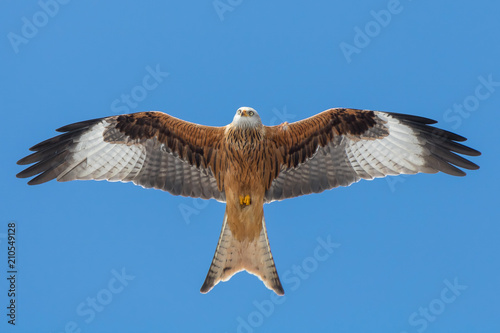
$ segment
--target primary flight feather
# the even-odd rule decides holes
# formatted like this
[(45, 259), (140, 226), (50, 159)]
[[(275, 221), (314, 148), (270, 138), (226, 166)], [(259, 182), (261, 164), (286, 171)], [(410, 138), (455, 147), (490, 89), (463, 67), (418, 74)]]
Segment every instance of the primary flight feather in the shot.
[(456, 134), (430, 126), (436, 122), (422, 117), (386, 112), (338, 108), (330, 109), (304, 120), (270, 127), (263, 125), (257, 112), (248, 106), (238, 109), (231, 124), (223, 127), (203, 126), (178, 119), (161, 112), (140, 112), (85, 121), (61, 127), (57, 131), (65, 133), (40, 143), (29, 149), (35, 152), (18, 161), (19, 165), (35, 164), (20, 172), (16, 177), (23, 178), (37, 176), (27, 183), (34, 186), (54, 179), (59, 181), (82, 180), (101, 180), (131, 182), (147, 188), (156, 188), (178, 195), (207, 199), (213, 198), (227, 204), (222, 229), (212, 263), (200, 292), (207, 293), (220, 281), (227, 281), (237, 272), (245, 270), (259, 277), (268, 288), (280, 295), (284, 294), (269, 246), (263, 211), (263, 203), (319, 192), (339, 186), (347, 186), (362, 179), (372, 179), (389, 175), (443, 172), (455, 176), (466, 175), (460, 168), (471, 170), (479, 169), (477, 165), (459, 155), (478, 156), (480, 152), (459, 143), (467, 139)]

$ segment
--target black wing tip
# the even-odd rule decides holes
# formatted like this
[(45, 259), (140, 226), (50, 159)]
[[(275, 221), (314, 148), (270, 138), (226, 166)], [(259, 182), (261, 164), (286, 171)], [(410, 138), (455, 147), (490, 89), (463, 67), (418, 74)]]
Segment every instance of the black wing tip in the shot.
[(471, 161), (471, 164), (474, 165), (467, 170), (477, 170), (481, 169), (481, 167), (475, 163), (472, 163)]
[(68, 132), (86, 128), (106, 118), (104, 117), (100, 117), (102, 118), (97, 118), (84, 121), (82, 121), (66, 125), (56, 129), (57, 132)]
[(32, 163), (28, 161), (30, 160), (28, 159), (30, 155), (26, 156), (22, 158), (15, 163), (18, 165), (27, 165)]
[(16, 174), (16, 177), (21, 179), (28, 178), (34, 175), (31, 171), (33, 169), (29, 169), (32, 167), (29, 167)]
[(23, 172), (25, 171), (22, 171), (16, 174), (16, 178), (22, 179), (30, 177), (28, 176), (23, 175)]
[[(39, 185), (49, 181), (50, 179), (45, 179), (47, 180), (42, 179), (38, 176), (28, 181), (27, 184), (31, 186), (35, 185)], [(23, 171), (17, 174), (16, 173), (16, 178), (23, 179), (28, 178), (33, 176), (34, 175), (26, 174), (22, 174), (27, 170), (23, 170)]]
[(45, 142), (40, 142), (42, 143), (39, 143), (29, 148), (28, 150), (33, 152), (37, 152), (39, 149), (39, 147)]
[(481, 152), (472, 148), (468, 147), (470, 150), (471, 151), (467, 154), (465, 155), (472, 156), (481, 156), (482, 154)]
[[(467, 175), (467, 173), (461, 169), (460, 169), (454, 165), (450, 165), (455, 169), (454, 172), (449, 172), (449, 170), (440, 170), (440, 171), (453, 176), (463, 177)], [(471, 164), (473, 164), (473, 166), (463, 167), (465, 166), (459, 166), (462, 168), (473, 171), (476, 170), (480, 169), (480, 167), (479, 166), (471, 162)]]
[(37, 173), (30, 172), (30, 170), (26, 169), (15, 175), (18, 178), (23, 179), (35, 176), (35, 177), (28, 181), (27, 184), (31, 186), (35, 185), (39, 185), (50, 181), (54, 179), (56, 179), (57, 175), (52, 172), (51, 173), (52, 169), (45, 170)]
[[(451, 140), (458, 142), (463, 142), (467, 141), (467, 138), (458, 134), (444, 130), (432, 127), (433, 129), (438, 130), (438, 132), (444, 133), (445, 135), (449, 136)], [(444, 135), (436, 134), (439, 136), (443, 136)]]
[(439, 123), (436, 120), (424, 117), (406, 114), (401, 113), (385, 112), (384, 112), (395, 118), (399, 120), (409, 121), (411, 122), (424, 124), (429, 125)]
[(40, 175), (34, 178), (27, 182), (27, 184), (31, 186), (38, 185), (45, 183), (55, 178), (45, 179), (41, 177), (43, 174)]

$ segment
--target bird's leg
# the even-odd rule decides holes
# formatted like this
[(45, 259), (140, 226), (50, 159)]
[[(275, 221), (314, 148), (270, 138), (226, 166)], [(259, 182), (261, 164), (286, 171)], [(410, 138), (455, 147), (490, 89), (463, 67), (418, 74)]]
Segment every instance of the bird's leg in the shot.
[(249, 195), (244, 196), (240, 195), (239, 197), (240, 201), (240, 205), (246, 205), (246, 206), (250, 205), (251, 201), (251, 199)]

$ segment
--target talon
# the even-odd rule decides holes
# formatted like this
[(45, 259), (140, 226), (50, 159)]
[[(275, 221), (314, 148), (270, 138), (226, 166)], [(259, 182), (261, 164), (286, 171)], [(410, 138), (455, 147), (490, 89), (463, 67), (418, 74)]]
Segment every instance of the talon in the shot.
[(245, 205), (247, 206), (251, 204), (251, 199), (249, 195), (246, 195), (244, 198), (241, 194), (239, 197), (240, 201), (240, 205)]

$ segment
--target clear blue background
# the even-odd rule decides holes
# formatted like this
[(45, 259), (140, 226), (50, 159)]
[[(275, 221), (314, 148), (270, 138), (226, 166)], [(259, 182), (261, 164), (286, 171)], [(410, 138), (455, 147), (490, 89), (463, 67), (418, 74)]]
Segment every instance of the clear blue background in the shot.
[[(60, 6), (51, 18), (37, 1), (3, 1), (0, 7), (1, 62), (0, 89), (1, 128), (0, 309), (0, 332), (175, 332), (276, 332), (280, 331), (339, 332), (487, 332), (500, 330), (499, 266), (498, 135), (499, 86), (472, 111), (460, 114), (449, 110), (455, 103), (472, 102), (480, 76), (500, 82), (500, 3), (493, 1), (402, 1), (386, 26), (378, 25), (370, 11), (388, 10), (388, 1), (321, 1), (293, 3), (286, 1), (221, 1), (232, 8), (219, 15), (211, 1), (72, 1)], [(56, 134), (54, 129), (72, 122), (117, 114), (111, 103), (141, 86), (150, 66), (170, 74), (126, 113), (156, 109), (195, 123), (221, 126), (230, 122), (238, 106), (256, 107), (266, 125), (303, 119), (331, 107), (351, 107), (415, 114), (439, 120), (439, 126), (468, 137), (467, 143), (484, 154), (472, 160), (482, 167), (462, 178), (442, 174), (409, 176), (363, 181), (347, 187), (264, 206), (272, 251), (287, 294), (278, 302), (256, 277), (241, 272), (206, 295), (198, 293), (213, 256), (224, 213), (224, 204), (180, 197), (127, 184), (100, 182), (49, 183), (32, 188), (14, 175), (23, 169), (15, 164), (31, 146)], [(17, 222), (17, 323), (15, 329), (7, 324), (6, 237), (8, 221)], [(351, 54), (349, 64), (341, 49), (341, 42), (355, 46), (356, 27), (369, 30), (369, 41), (357, 40), (360, 52)], [(77, 314), (77, 308), (98, 295), (107, 304), (93, 317)], [(340, 244), (326, 260), (318, 261), (314, 254), (319, 237)], [(109, 284), (114, 282), (113, 269), (135, 277), (119, 293), (111, 294)], [(8, 39), (22, 35), (24, 25), (35, 20), (39, 28), (17, 47)], [(455, 282), (467, 289), (450, 294), (444, 281)], [(436, 315), (427, 320), (419, 311), (430, 306)], [(306, 278), (291, 269), (305, 265), (310, 272)]]

